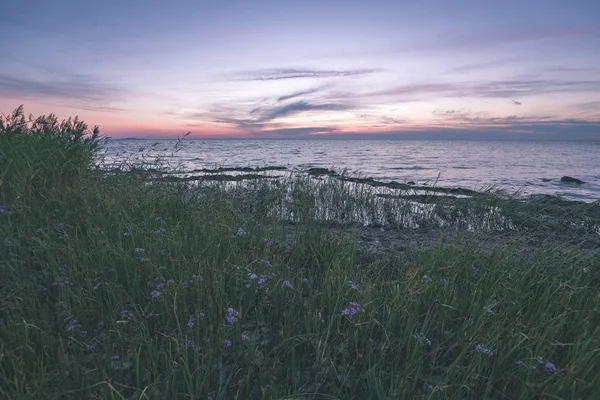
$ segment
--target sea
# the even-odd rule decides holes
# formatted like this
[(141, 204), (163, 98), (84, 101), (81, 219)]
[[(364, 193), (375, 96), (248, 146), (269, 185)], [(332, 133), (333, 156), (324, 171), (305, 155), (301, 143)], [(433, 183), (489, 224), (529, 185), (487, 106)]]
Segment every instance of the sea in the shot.
[[(180, 172), (222, 167), (251, 167), (282, 166), (292, 169), (304, 170), (316, 167), (333, 169), (362, 177), (370, 177), (381, 181), (414, 182), (418, 184), (465, 188), (479, 191), (499, 189), (508, 194), (526, 197), (534, 195), (555, 195), (567, 200), (594, 202), (600, 200), (600, 142), (505, 141), (377, 140), (202, 140), (180, 139), (108, 139), (104, 145), (100, 156), (104, 167), (153, 163), (158, 158)], [(563, 175), (582, 180), (583, 184), (560, 182)]]

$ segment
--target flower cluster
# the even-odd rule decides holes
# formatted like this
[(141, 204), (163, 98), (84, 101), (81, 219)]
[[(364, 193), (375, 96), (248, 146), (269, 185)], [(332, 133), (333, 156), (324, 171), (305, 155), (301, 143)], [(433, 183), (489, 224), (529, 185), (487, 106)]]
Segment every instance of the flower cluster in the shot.
[(342, 314), (347, 316), (349, 318), (353, 318), (356, 314), (365, 312), (365, 310), (359, 303), (355, 302), (349, 302), (349, 307), (346, 308), (342, 310)]
[(348, 283), (349, 284), (351, 289), (357, 292), (360, 292), (360, 290), (357, 284), (355, 283), (351, 280), (349, 280)]
[(432, 343), (430, 339), (428, 339), (424, 333), (420, 333), (417, 335), (412, 335), (412, 337), (413, 339), (421, 341), (424, 344), (428, 346), (430, 346)]
[(135, 314), (125, 309), (121, 311), (120, 314), (121, 319), (126, 320), (135, 320)]
[(227, 313), (225, 317), (226, 321), (231, 325), (235, 324), (241, 316), (240, 312), (231, 307), (227, 309)]
[(493, 357), (495, 353), (495, 352), (484, 345), (483, 344), (480, 344), (476, 345), (476, 352), (484, 354), (490, 357)]
[(285, 280), (281, 285), (282, 290), (284, 288), (286, 288), (293, 289), (293, 285), (289, 282), (291, 281)]

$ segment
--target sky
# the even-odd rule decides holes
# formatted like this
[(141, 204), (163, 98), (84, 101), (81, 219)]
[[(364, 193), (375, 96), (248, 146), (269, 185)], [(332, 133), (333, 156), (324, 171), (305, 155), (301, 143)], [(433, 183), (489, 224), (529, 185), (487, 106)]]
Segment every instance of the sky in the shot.
[(60, 119), (77, 115), (91, 125), (99, 125), (102, 133), (112, 137), (177, 137), (191, 131), (191, 138), (271, 138), (512, 139), (600, 140), (600, 1), (512, 0), (397, 0), (393, 1), (365, 0), (243, 0), (169, 0), (87, 1), (77, 0), (4, 0), (0, 21), (0, 112), (7, 114), (23, 103), (26, 113), (37, 115), (55, 113)]

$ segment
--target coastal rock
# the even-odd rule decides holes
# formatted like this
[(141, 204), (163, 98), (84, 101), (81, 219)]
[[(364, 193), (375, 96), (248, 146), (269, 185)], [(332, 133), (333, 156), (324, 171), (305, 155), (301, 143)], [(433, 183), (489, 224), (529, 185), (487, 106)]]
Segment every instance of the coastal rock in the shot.
[(583, 184), (584, 182), (576, 178), (575, 178), (568, 176), (563, 176), (560, 181), (563, 182), (570, 183)]

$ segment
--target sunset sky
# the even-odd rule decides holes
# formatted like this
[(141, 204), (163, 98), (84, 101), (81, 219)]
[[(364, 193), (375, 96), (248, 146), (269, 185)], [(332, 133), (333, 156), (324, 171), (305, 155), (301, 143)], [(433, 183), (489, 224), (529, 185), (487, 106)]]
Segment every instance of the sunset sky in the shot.
[(77, 115), (112, 137), (177, 137), (191, 130), (191, 137), (292, 138), (505, 138), (600, 139), (600, 0), (495, 1), (401, 0), (391, 1), (283, 0), (157, 1), (153, 0), (53, 1), (7, 0), (0, 15), (0, 112), (7, 113), (23, 103), (26, 112), (36, 115), (53, 112), (61, 118)]

